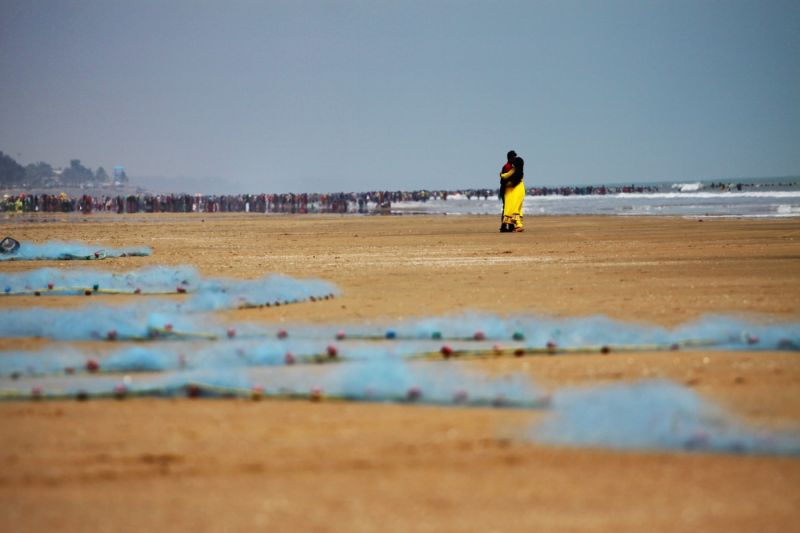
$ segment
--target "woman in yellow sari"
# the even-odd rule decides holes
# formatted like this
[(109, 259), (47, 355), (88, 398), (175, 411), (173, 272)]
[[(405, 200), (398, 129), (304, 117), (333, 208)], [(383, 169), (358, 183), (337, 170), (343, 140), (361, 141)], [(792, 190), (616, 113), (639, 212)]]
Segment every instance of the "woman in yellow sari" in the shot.
[(500, 232), (524, 232), (523, 221), (523, 204), (525, 195), (524, 174), (524, 161), (512, 150), (507, 153), (507, 162), (503, 167), (500, 173), (501, 182), (500, 187), (503, 200), (503, 214)]

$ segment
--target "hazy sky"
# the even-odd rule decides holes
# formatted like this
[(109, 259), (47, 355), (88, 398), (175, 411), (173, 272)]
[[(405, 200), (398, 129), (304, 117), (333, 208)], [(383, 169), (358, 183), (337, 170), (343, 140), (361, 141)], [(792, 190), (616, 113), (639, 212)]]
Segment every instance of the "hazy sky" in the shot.
[(526, 185), (795, 175), (800, 174), (800, 4), (797, 0), (715, 1), (708, 0), (532, 1), (390, 1), (0, 0), (0, 149), (24, 164), (42, 160), (61, 167), (76, 157), (89, 167), (124, 165), (130, 176), (204, 179), (197, 188), (258, 192), (494, 187), (507, 150), (513, 148), (526, 159)]

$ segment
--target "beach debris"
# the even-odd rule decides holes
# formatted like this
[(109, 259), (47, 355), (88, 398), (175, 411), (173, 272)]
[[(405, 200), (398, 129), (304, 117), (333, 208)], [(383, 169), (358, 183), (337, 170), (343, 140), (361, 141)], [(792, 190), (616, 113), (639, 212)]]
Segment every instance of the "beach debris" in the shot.
[(15, 254), (19, 250), (20, 246), (20, 242), (16, 240), (9, 236), (7, 236), (0, 240), (0, 255), (6, 255)]

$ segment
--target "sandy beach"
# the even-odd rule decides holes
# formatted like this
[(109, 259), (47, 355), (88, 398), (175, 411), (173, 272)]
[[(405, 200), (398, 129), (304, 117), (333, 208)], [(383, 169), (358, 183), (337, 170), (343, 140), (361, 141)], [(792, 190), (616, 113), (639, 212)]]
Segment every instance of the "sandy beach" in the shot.
[[(535, 443), (524, 437), (542, 414), (523, 411), (310, 402), (169, 399), (0, 404), (2, 447), (0, 451), (0, 511), (7, 531), (253, 531), (734, 531), (791, 531), (800, 523), (800, 460), (793, 457), (558, 448)], [(727, 314), (767, 323), (800, 321), (800, 224), (796, 218), (528, 217), (524, 234), (498, 234), (498, 217), (186, 215), (112, 216), (41, 215), (2, 219), (0, 233), (24, 241), (79, 241), (103, 247), (149, 246), (153, 255), (89, 262), (0, 262), (0, 273), (46, 267), (124, 271), (151, 265), (193, 265), (204, 275), (251, 279), (271, 272), (332, 281), (342, 292), (332, 300), (225, 312), (228, 321), (268, 324), (348, 324), (483, 312), (506, 316), (544, 314), (559, 317), (606, 316), (624, 321), (673, 327), (710, 314)], [(699, 351), (502, 359), (457, 363), (488, 374), (522, 372), (547, 388), (665, 378), (684, 385), (758, 426), (797, 429), (800, 424), (800, 360), (795, 353)], [(2, 307), (92, 305), (98, 298), (41, 296), (2, 298)], [(0, 349), (42, 347), (46, 341), (0, 339)]]

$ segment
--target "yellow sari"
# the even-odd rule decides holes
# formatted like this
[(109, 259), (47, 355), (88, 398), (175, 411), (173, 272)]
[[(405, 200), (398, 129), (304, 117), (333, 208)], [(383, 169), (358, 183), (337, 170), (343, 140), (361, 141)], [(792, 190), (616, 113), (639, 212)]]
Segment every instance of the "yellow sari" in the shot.
[(512, 177), (514, 173), (513, 168), (507, 172), (501, 174), (504, 192), (504, 197), (502, 224), (512, 224), (515, 231), (522, 231), (523, 227), (523, 204), (525, 196), (525, 189), (524, 180), (516, 185), (507, 185), (508, 179)]

